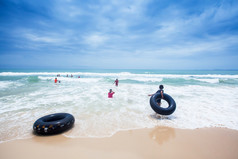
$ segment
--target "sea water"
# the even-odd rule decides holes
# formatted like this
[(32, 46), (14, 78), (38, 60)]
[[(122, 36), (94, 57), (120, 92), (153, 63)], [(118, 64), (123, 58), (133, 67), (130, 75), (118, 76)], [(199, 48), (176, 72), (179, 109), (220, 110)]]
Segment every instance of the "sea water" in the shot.
[[(0, 142), (18, 139), (29, 138), (33, 136), (32, 131), (33, 123), (39, 118), (46, 115), (54, 113), (66, 112), (72, 114), (75, 118), (75, 124), (72, 130), (63, 133), (67, 137), (75, 138), (82, 137), (108, 137), (119, 131), (144, 128), (152, 128), (156, 126), (167, 126), (175, 128), (190, 129), (209, 127), (223, 127), (238, 130), (238, 71), (196, 71), (128, 70), (66, 70), (56, 71), (42, 70), (38, 71), (22, 70), (1, 70), (0, 75)], [(151, 108), (149, 102), (150, 98), (147, 94), (153, 94), (158, 90), (160, 84), (164, 84), (164, 92), (172, 96), (178, 106), (172, 115), (166, 116), (158, 116)], [(111, 88), (115, 93), (113, 98), (109, 99), (107, 94)], [(119, 85), (117, 88), (113, 83), (117, 77), (119, 80)], [(60, 83), (53, 83), (58, 73), (61, 77), (57, 77)], [(70, 77), (72, 73), (73, 77)]]

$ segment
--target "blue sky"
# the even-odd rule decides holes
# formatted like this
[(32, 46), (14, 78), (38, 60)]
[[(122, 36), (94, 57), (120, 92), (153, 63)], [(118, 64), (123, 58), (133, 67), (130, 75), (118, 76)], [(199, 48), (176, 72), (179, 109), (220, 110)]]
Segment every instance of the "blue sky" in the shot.
[(39, 1), (25, 0), (0, 0), (0, 68), (74, 68), (78, 69), (83, 68), (142, 69), (238, 69), (238, 0), (183, 0), (179, 1), (163, 0), (112, 0), (114, 1), (102, 0), (97, 1), (89, 0), (43, 0)]

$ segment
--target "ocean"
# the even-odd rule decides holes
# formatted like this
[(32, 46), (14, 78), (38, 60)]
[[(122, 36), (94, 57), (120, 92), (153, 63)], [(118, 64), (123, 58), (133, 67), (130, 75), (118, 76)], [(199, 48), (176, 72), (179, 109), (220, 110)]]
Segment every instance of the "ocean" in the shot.
[[(46, 115), (54, 113), (66, 112), (72, 114), (75, 118), (75, 125), (71, 130), (64, 133), (65, 136), (70, 138), (89, 137), (94, 137), (98, 138), (111, 136), (119, 131), (146, 128), (152, 128), (156, 126), (167, 126), (175, 128), (188, 129), (192, 129), (208, 127), (223, 127), (238, 130), (238, 71), (230, 70), (144, 70), (0, 70), (0, 142), (4, 142), (12, 140), (29, 138), (33, 137), (32, 128), (34, 122), (39, 118)], [(158, 90), (160, 84), (164, 84), (164, 92), (172, 96), (176, 103), (177, 107), (174, 113), (168, 116), (156, 116), (149, 103), (150, 98), (147, 94), (153, 94)], [(111, 88), (115, 93), (112, 99), (109, 99), (107, 94)], [(118, 88), (112, 83), (118, 78), (119, 82)], [(61, 77), (57, 77), (60, 83), (53, 83), (58, 73)], [(166, 106), (166, 102), (161, 103)], [(72, 73), (73, 77), (70, 77)]]

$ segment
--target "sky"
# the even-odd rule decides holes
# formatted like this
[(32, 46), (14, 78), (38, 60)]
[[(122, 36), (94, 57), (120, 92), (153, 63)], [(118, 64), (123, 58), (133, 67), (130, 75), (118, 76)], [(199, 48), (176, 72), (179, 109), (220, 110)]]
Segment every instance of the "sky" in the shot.
[(43, 0), (39, 1), (27, 0), (0, 0), (0, 68), (43, 68), (88, 69), (92, 68), (105, 69), (238, 69), (238, 0), (233, 0), (121, 0), (114, 0), (110, 1), (106, 0)]

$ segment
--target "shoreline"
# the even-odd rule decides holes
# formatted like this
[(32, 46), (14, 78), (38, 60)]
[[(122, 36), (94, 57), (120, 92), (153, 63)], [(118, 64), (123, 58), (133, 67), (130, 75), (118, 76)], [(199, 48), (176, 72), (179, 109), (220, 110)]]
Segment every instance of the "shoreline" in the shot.
[(60, 159), (67, 158), (73, 159), (80, 158), (101, 158), (105, 159), (120, 158), (128, 158), (132, 159), (145, 158), (153, 159), (164, 158), (170, 159), (175, 158), (184, 158), (199, 159), (203, 158), (216, 159), (238, 159), (238, 131), (236, 130), (225, 128), (214, 128), (184, 129), (179, 129), (168, 127), (158, 126), (160, 127), (139, 129), (124, 131), (119, 132), (110, 137), (100, 138), (68, 138), (63, 135), (47, 136), (35, 136), (29, 139), (21, 139), (0, 143), (0, 158), (9, 159), (17, 158), (20, 159), (40, 158), (44, 157), (49, 158), (51, 157)]

